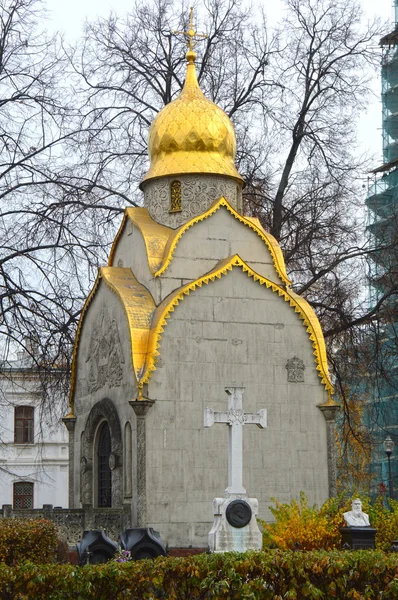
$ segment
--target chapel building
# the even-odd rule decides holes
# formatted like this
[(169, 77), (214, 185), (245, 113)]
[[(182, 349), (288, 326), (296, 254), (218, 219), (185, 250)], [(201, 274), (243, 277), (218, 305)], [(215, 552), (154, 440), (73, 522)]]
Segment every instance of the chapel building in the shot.
[(227, 487), (228, 425), (204, 428), (204, 408), (225, 411), (227, 406), (226, 386), (244, 387), (244, 411), (267, 410), (268, 428), (246, 427), (243, 436), (243, 483), (249, 494), (259, 500), (259, 517), (270, 521), (269, 507), (272, 496), (285, 503), (305, 490), (310, 502), (323, 503), (335, 490), (333, 422), (337, 405), (333, 402), (324, 341), (319, 321), (309, 304), (292, 290), (280, 246), (255, 218), (242, 215), (242, 191), (244, 183), (235, 166), (236, 139), (233, 126), (227, 115), (201, 92), (196, 75), (193, 45), (187, 52), (187, 72), (183, 91), (155, 117), (149, 132), (150, 169), (141, 184), (144, 197), (143, 208), (127, 208), (111, 250), (108, 266), (99, 269), (98, 277), (82, 311), (75, 344), (70, 398), (71, 412), (64, 420), (70, 434), (69, 507), (121, 508), (132, 526), (153, 527), (170, 547), (205, 547), (213, 519), (211, 501)]

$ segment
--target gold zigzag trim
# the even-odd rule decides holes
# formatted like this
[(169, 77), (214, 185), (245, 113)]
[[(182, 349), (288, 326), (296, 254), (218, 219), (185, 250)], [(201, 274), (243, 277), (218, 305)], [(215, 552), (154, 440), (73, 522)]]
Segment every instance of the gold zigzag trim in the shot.
[(158, 277), (164, 273), (170, 264), (176, 247), (183, 234), (191, 227), (197, 223), (206, 219), (212, 215), (222, 207), (224, 207), (239, 221), (251, 229), (263, 240), (270, 252), (276, 270), (280, 278), (287, 286), (291, 287), (291, 282), (288, 277), (286, 271), (283, 255), (277, 240), (270, 234), (263, 229), (257, 219), (250, 219), (242, 216), (234, 209), (224, 197), (213, 203), (209, 210), (202, 214), (192, 219), (173, 232), (168, 241), (165, 249), (163, 261), (161, 266), (154, 276)]
[(148, 347), (147, 364), (144, 374), (140, 382), (141, 386), (147, 382), (155, 369), (156, 358), (159, 354), (159, 350), (162, 334), (169, 318), (177, 305), (192, 291), (225, 275), (235, 267), (239, 267), (261, 285), (264, 285), (289, 303), (302, 320), (313, 346), (317, 372), (330, 397), (334, 390), (329, 376), (325, 344), (322, 331), (318, 320), (311, 306), (302, 298), (290, 290), (286, 290), (255, 272), (237, 254), (220, 262), (216, 268), (204, 276), (180, 288), (169, 297), (164, 300), (155, 311)]

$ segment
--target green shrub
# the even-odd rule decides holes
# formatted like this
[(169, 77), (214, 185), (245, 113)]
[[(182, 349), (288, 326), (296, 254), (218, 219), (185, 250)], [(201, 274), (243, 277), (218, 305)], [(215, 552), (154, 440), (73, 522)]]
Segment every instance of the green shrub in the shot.
[(149, 560), (121, 563), (110, 562), (104, 565), (89, 565), (82, 567), (70, 565), (39, 565), (25, 564), (14, 567), (0, 566), (0, 600), (64, 600), (72, 598), (79, 600), (153, 600), (157, 599), (178, 600), (241, 600), (324, 599), (359, 600), (372, 599), (395, 600), (398, 596), (398, 557), (394, 554), (387, 555), (379, 551), (331, 551), (301, 552), (273, 550), (265, 552), (256, 552), (203, 555), (186, 558), (173, 558), (161, 557), (153, 561)]
[(37, 564), (42, 564), (54, 562), (56, 554), (57, 542), (57, 533), (55, 525), (50, 521), (43, 519), (22, 519), (4, 518), (0, 520), (0, 561), (9, 566), (15, 565), (22, 562), (29, 562)]

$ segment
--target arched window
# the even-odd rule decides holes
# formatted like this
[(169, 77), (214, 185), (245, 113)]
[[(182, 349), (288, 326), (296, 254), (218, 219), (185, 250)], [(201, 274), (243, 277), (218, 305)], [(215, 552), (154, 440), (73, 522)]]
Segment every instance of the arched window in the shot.
[(109, 426), (106, 421), (101, 427), (99, 432), (97, 453), (98, 469), (98, 507), (111, 507), (112, 503), (112, 474), (109, 462), (111, 454), (111, 439)]
[(34, 484), (29, 482), (22, 482), (24, 481), (14, 483), (13, 488), (13, 509), (27, 508), (31, 509), (34, 508), (33, 501), (33, 492)]
[(28, 406), (16, 406), (14, 410), (14, 443), (19, 444), (25, 444), (34, 442), (34, 407)]
[(170, 213), (175, 212), (180, 212), (182, 209), (182, 193), (181, 182), (177, 180), (171, 182), (170, 191)]

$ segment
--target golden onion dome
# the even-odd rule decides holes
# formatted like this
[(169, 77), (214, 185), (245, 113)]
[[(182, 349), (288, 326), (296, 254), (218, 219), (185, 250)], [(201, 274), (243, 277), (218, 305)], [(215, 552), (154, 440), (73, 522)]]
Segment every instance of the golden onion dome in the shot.
[(197, 55), (191, 48), (186, 55), (188, 63), (185, 84), (178, 98), (167, 105), (158, 113), (151, 126), (149, 133), (148, 148), (150, 159), (150, 168), (143, 181), (165, 176), (197, 173), (223, 175), (235, 178), (240, 182), (244, 181), (235, 167), (236, 141), (235, 132), (231, 121), (223, 110), (204, 96), (198, 84), (194, 62)]

